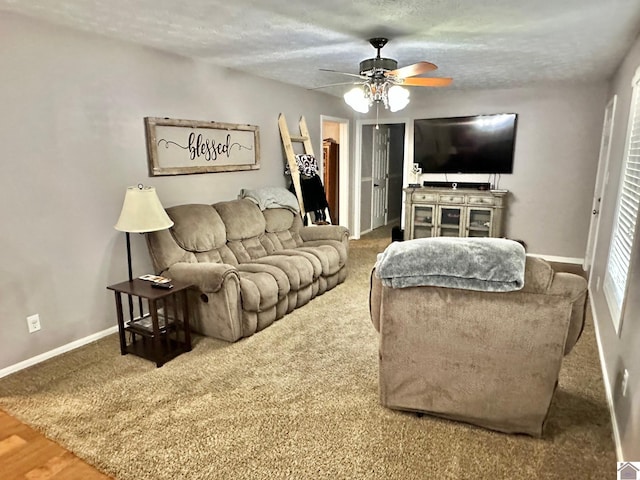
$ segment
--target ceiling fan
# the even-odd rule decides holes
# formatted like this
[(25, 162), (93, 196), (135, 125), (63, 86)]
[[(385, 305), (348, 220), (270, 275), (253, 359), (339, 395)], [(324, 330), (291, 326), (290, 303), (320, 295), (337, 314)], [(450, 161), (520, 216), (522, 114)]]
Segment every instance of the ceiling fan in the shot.
[(323, 88), (336, 85), (352, 84), (361, 85), (344, 94), (345, 102), (358, 112), (367, 113), (369, 109), (375, 102), (378, 106), (381, 102), (385, 107), (393, 112), (401, 110), (409, 103), (409, 91), (401, 87), (406, 86), (441, 87), (450, 85), (454, 79), (441, 77), (436, 78), (418, 77), (416, 76), (438, 69), (435, 64), (424, 61), (398, 68), (398, 62), (393, 59), (381, 57), (380, 51), (388, 42), (388, 38), (376, 37), (369, 40), (370, 44), (377, 50), (376, 58), (364, 59), (359, 66), (359, 74), (355, 74), (328, 69), (319, 69), (323, 71), (331, 72), (358, 78), (361, 81), (346, 82), (318, 87)]

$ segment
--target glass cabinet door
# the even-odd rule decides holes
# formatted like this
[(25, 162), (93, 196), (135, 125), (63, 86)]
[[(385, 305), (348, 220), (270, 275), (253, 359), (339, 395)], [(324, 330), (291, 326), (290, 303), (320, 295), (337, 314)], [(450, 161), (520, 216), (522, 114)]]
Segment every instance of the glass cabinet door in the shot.
[(462, 207), (444, 207), (440, 206), (440, 236), (455, 237), (461, 236), (460, 233), (462, 213)]
[(473, 208), (469, 208), (467, 222), (467, 235), (470, 237), (488, 237), (491, 235), (492, 209)]
[(413, 238), (424, 238), (433, 236), (434, 214), (434, 206), (428, 205), (414, 205), (413, 210)]

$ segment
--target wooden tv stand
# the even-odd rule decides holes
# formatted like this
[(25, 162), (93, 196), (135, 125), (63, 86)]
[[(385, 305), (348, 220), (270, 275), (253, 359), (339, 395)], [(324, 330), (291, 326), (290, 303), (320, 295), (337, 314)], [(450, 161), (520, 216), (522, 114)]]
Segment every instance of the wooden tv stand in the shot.
[(404, 240), (437, 236), (464, 237), (503, 237), (503, 220), (508, 190), (490, 190), (441, 188), (431, 187), (403, 188), (405, 195), (405, 227)]

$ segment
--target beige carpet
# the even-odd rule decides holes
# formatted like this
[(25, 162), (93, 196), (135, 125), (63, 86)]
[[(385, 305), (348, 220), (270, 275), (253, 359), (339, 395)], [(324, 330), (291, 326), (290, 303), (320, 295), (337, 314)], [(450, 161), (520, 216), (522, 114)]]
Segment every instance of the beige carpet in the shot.
[(121, 480), (232, 479), (600, 479), (615, 477), (616, 459), (591, 322), (573, 352), (566, 358), (544, 439), (496, 433), (460, 423), (387, 410), (377, 403), (377, 335), (368, 319), (368, 275), (376, 255), (388, 242), (388, 232), (374, 234), (352, 243), (348, 281), (254, 336), (234, 344), (198, 337), (193, 352), (181, 356), (157, 370), (152, 363), (130, 355), (120, 356), (115, 335), (0, 380), (0, 406), (105, 472)]

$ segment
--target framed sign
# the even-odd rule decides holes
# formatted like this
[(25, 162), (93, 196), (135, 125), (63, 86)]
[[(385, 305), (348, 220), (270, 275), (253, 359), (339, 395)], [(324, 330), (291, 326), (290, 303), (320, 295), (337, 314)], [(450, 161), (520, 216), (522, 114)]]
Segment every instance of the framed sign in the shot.
[(155, 176), (223, 172), (259, 169), (259, 126), (199, 121), (145, 117), (145, 124), (149, 171), (149, 176)]

